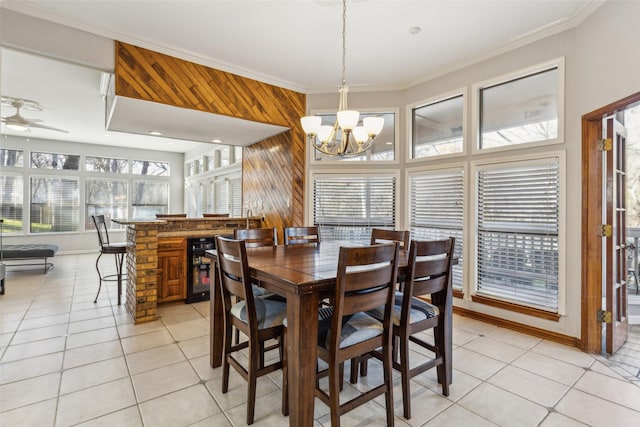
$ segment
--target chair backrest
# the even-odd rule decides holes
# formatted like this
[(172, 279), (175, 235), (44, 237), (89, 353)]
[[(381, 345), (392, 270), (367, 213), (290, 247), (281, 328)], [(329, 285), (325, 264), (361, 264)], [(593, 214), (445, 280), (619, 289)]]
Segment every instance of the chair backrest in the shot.
[(228, 213), (203, 213), (203, 217), (205, 218), (218, 217), (222, 218), (226, 217), (230, 217)]
[(223, 305), (226, 313), (229, 314), (233, 301), (232, 296), (236, 296), (246, 301), (246, 309), (248, 323), (252, 330), (257, 331), (258, 326), (257, 321), (255, 305), (247, 259), (245, 241), (216, 236), (216, 244), (219, 280), (222, 292), (223, 300)]
[(402, 316), (408, 315), (410, 307), (410, 296), (430, 295), (433, 304), (439, 307), (441, 313), (452, 304), (451, 299), (452, 290), (451, 281), (451, 269), (455, 244), (455, 238), (451, 237), (447, 239), (431, 241), (420, 241), (412, 240), (408, 257), (407, 275), (404, 287), (404, 292), (407, 297), (403, 298)]
[(234, 239), (244, 241), (247, 248), (270, 246), (277, 246), (278, 243), (276, 228), (265, 228), (243, 229), (234, 229)]
[(394, 242), (372, 246), (358, 247), (340, 247), (334, 302), (334, 315), (332, 320), (329, 349), (338, 349), (342, 331), (343, 317), (370, 310), (385, 305), (385, 319), (384, 324), (390, 325), (390, 314), (394, 299), (398, 268), (397, 263), (399, 244)]
[(98, 235), (99, 243), (102, 248), (110, 243), (108, 232), (104, 215), (92, 215), (92, 219), (94, 223)]
[(284, 231), (285, 245), (299, 244), (312, 243), (316, 243), (320, 242), (320, 236), (319, 232), (318, 227), (314, 226), (310, 226), (306, 227), (285, 227)]
[(392, 242), (397, 242), (401, 243), (401, 248), (408, 249), (410, 240), (410, 231), (406, 230), (393, 230), (381, 229), (373, 228), (371, 234), (371, 239), (370, 243), (372, 244)]
[(157, 213), (156, 216), (156, 218), (186, 218), (188, 214), (184, 213), (168, 214), (161, 214)]

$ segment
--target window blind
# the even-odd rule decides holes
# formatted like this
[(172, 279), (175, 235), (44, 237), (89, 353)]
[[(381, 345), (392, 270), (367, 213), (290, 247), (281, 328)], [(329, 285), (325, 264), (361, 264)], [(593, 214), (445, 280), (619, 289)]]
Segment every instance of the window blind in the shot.
[(525, 164), (478, 171), (477, 254), (477, 289), (479, 293), (558, 312), (558, 238), (559, 216), (559, 169), (558, 158), (535, 164)]
[(229, 213), (228, 190), (228, 181), (224, 179), (220, 179), (215, 181), (215, 213)]
[(455, 170), (441, 171), (426, 171), (413, 174), (409, 176), (409, 196), (410, 226), (412, 239), (425, 240), (434, 240), (452, 237), (456, 239), (454, 254), (458, 259), (458, 264), (452, 267), (453, 283), (454, 289), (462, 290), (463, 282), (463, 250), (464, 200), (464, 171), (460, 168)]
[(66, 178), (37, 176), (30, 176), (30, 193), (31, 197), (30, 214), (30, 233), (65, 232), (78, 231), (80, 227), (79, 184), (79, 178)]
[(111, 229), (118, 229), (123, 227), (110, 221), (111, 218), (127, 218), (128, 202), (127, 198), (128, 194), (128, 180), (122, 179), (86, 178), (85, 183), (85, 230), (93, 230), (94, 226), (91, 215), (104, 215), (107, 219), (107, 226)]
[(230, 180), (231, 203), (230, 210), (230, 216), (235, 217), (242, 217), (242, 183), (241, 178), (234, 178)]
[(392, 176), (358, 176), (316, 175), (313, 182), (314, 212), (314, 224), (318, 226), (324, 239), (335, 239), (370, 242), (371, 228), (395, 228), (396, 184), (396, 178)]
[(22, 233), (23, 224), (22, 220), (23, 208), (23, 190), (24, 180), (22, 175), (3, 173), (0, 177), (0, 217), (4, 219), (3, 228), (3, 233), (9, 234)]

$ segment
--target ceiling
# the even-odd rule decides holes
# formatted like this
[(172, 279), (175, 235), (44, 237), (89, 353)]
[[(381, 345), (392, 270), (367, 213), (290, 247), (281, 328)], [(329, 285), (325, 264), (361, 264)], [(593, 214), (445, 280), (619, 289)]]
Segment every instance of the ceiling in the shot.
[[(334, 0), (223, 0), (93, 1), (61, 0), (4, 0), (0, 7), (76, 28), (305, 93), (337, 92), (341, 77), (341, 2)], [(347, 45), (346, 78), (351, 90), (401, 90), (421, 82), (575, 26), (602, 4), (602, 0), (423, 0), (347, 0)], [(112, 133), (105, 137), (104, 103), (100, 91), (100, 72), (3, 49), (2, 62), (2, 95), (32, 99), (42, 103), (45, 109), (40, 112), (23, 111), (24, 116), (43, 119), (46, 125), (69, 129), (69, 134), (32, 129), (33, 137), (130, 146), (149, 146), (148, 136)], [(183, 152), (198, 145), (193, 142), (154, 137), (154, 149)], [(16, 110), (4, 107), (1, 116), (12, 115)], [(237, 124), (230, 124), (229, 131), (233, 134)], [(12, 133), (3, 125), (3, 133)]]

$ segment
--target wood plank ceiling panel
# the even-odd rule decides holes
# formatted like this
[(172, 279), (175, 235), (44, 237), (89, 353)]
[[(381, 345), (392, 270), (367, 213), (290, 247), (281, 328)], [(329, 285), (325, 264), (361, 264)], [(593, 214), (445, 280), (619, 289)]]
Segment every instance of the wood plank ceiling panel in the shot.
[(265, 214), (265, 226), (275, 226), (281, 231), (284, 226), (303, 226), (305, 167), (305, 137), (299, 121), (306, 111), (306, 98), (304, 94), (166, 55), (121, 42), (116, 42), (115, 92), (117, 96), (122, 96), (150, 101), (264, 123), (290, 127), (289, 131), (243, 148), (243, 205), (245, 210), (258, 202), (260, 209), (256, 214)]

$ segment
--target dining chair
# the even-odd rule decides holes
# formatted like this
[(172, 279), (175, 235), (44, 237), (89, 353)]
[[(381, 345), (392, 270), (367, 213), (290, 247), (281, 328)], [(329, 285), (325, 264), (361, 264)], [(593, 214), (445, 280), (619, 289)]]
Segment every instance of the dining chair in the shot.
[[(339, 427), (341, 415), (382, 394), (385, 395), (387, 426), (394, 426), (394, 416), (392, 390), (393, 386), (392, 374), (391, 311), (393, 305), (395, 285), (397, 278), (397, 262), (399, 246), (396, 242), (380, 245), (361, 247), (342, 247), (340, 250), (333, 307), (321, 309), (318, 332), (318, 357), (328, 363), (328, 369), (318, 373), (318, 377), (329, 375), (329, 393), (316, 386), (316, 396), (331, 408), (331, 426)], [(383, 383), (364, 392), (349, 401), (340, 404), (339, 394), (342, 384), (342, 367), (344, 362), (376, 350), (382, 347), (383, 373)], [(380, 321), (365, 312), (383, 306), (383, 317)], [(325, 319), (322, 312), (332, 313)]]
[[(245, 241), (216, 237), (219, 280), (223, 302), (225, 321), (222, 392), (227, 393), (228, 389), (230, 365), (248, 382), (247, 414), (246, 422), (251, 425), (254, 420), (256, 389), (256, 381), (258, 377), (271, 373), (283, 367), (284, 353), (283, 322), (286, 315), (286, 303), (278, 301), (254, 297), (252, 289), (247, 259)], [(277, 361), (265, 366), (265, 342), (271, 339), (277, 339), (280, 357)], [(248, 347), (248, 366), (246, 370), (233, 354)], [(247, 341), (232, 343), (232, 327), (241, 332), (247, 337)], [(282, 389), (286, 396), (287, 389)]]
[(229, 214), (227, 213), (203, 213), (203, 217), (206, 218), (224, 218), (229, 217)]
[(184, 213), (164, 214), (156, 213), (155, 215), (157, 219), (168, 218), (186, 218), (188, 214)]
[(373, 228), (371, 232), (371, 238), (370, 242), (372, 245), (377, 243), (396, 242), (401, 243), (401, 248), (406, 249), (409, 247), (410, 237), (410, 231), (406, 230), (393, 230)]
[[(400, 371), (403, 398), (404, 418), (411, 419), (410, 379), (432, 368), (437, 366), (437, 377), (444, 396), (449, 396), (449, 386), (452, 381), (452, 297), (451, 270), (455, 241), (454, 237), (443, 240), (431, 241), (420, 241), (412, 240), (408, 257), (407, 275), (403, 293), (396, 292), (392, 315), (394, 343), (399, 342), (399, 360), (395, 347), (393, 367)], [(409, 353), (409, 341), (430, 351), (435, 356), (414, 367), (410, 367)], [(417, 335), (417, 333), (433, 328), (433, 345)], [(386, 313), (381, 306), (367, 313), (378, 319), (383, 319)], [(419, 297), (430, 296), (430, 303)], [(367, 363), (367, 359), (361, 359), (360, 363)], [(382, 358), (379, 352), (375, 357)]]
[(234, 229), (234, 239), (246, 241), (245, 242), (247, 248), (270, 246), (277, 246), (278, 242), (277, 231), (275, 227), (271, 228), (264, 228), (242, 229)]
[(284, 227), (284, 233), (285, 245), (301, 244), (310, 243), (320, 243), (320, 237), (319, 230), (317, 226), (308, 226), (306, 227)]
[[(124, 260), (127, 248), (126, 243), (111, 243), (104, 215), (92, 215), (92, 219), (94, 223), (98, 236), (100, 248), (100, 252), (96, 261), (96, 268), (99, 278), (99, 288), (94, 301), (96, 304), (100, 293), (103, 281), (117, 281), (118, 287), (118, 305), (121, 305), (122, 283), (125, 278), (123, 271)], [(115, 258), (116, 270), (116, 274), (103, 275), (99, 266), (100, 259), (103, 254), (113, 254)]]

